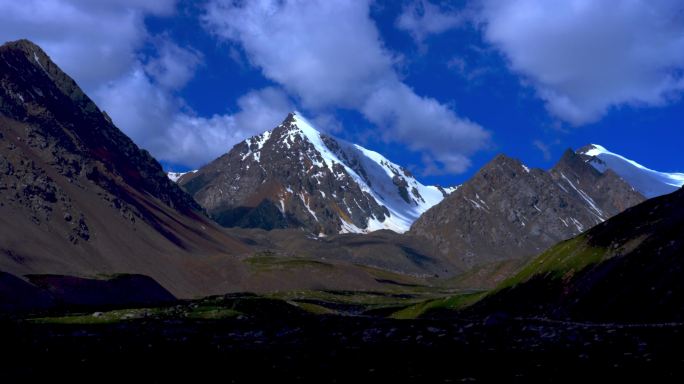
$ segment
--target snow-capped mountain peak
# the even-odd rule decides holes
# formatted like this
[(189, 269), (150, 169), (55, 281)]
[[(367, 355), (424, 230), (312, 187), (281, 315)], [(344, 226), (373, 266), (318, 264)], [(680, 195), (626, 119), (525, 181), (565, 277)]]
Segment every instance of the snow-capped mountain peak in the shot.
[(612, 152), (600, 145), (596, 144), (591, 144), (579, 149), (577, 153), (583, 156), (585, 160), (600, 172), (604, 172), (609, 169), (617, 174), (631, 185), (636, 190), (646, 197), (650, 198), (670, 193), (680, 188), (684, 185), (684, 173), (670, 173), (662, 172), (650, 169), (634, 161)]
[(181, 183), (211, 212), (228, 217), (224, 225), (243, 225), (241, 221), (236, 224), (236, 214), (225, 214), (239, 207), (252, 207), (263, 203), (275, 207), (282, 217), (272, 217), (278, 222), (276, 227), (297, 226), (309, 229), (315, 233), (366, 232), (382, 229), (405, 232), (422, 213), (443, 199), (451, 190), (421, 184), (404, 168), (390, 161), (378, 153), (323, 133), (298, 112), (293, 112), (277, 127), (239, 143), (228, 153)]
[(369, 227), (365, 229), (346, 227), (342, 231), (363, 232), (381, 229), (389, 229), (398, 232), (404, 232), (408, 230), (413, 222), (425, 211), (442, 200), (446, 192), (434, 186), (426, 186), (417, 181), (408, 170), (390, 161), (379, 153), (351, 143), (321, 133), (296, 111), (293, 115), (293, 122), (319, 152), (327, 166), (331, 169), (334, 163), (342, 165), (347, 173), (357, 182), (363, 191), (369, 193), (381, 205), (386, 207), (390, 214), (386, 219), (381, 221), (376, 218), (369, 222)]

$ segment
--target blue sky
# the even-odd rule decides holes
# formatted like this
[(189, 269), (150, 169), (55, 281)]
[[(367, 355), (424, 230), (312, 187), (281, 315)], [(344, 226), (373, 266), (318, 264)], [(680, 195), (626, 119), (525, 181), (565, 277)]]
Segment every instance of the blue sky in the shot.
[(403, 1), (257, 1), (239, 2), (212, 0), (202, 2), (129, 0), (92, 2), (81, 0), (14, 1), (0, 0), (0, 36), (4, 41), (27, 37), (41, 45), (54, 60), (76, 79), (117, 124), (140, 145), (150, 150), (168, 168), (183, 170), (202, 164), (225, 152), (238, 141), (275, 126), (288, 110), (297, 108), (324, 130), (382, 153), (395, 162), (409, 167), (423, 182), (449, 185), (462, 182), (501, 151), (533, 167), (549, 168), (565, 149), (595, 143), (661, 171), (684, 171), (684, 156), (680, 156), (684, 122), (684, 8), (679, 1), (646, 1), (570, 0), (551, 3), (543, 0)]

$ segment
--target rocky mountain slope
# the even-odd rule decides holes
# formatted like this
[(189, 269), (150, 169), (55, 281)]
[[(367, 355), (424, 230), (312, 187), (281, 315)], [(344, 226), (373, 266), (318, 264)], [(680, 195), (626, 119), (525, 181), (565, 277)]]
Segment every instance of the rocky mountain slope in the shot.
[(39, 273), (93, 276), (114, 273), (140, 273), (150, 276), (181, 297), (209, 291), (212, 284), (218, 289), (223, 284), (221, 276), (202, 265), (204, 256), (245, 252), (249, 248), (227, 234), (205, 217), (197, 203), (167, 178), (158, 162), (114, 126), (108, 116), (89, 99), (71, 78), (61, 71), (39, 47), (28, 41), (22, 40), (0, 46), (0, 229), (0, 270), (20, 276)]
[(444, 256), (467, 269), (489, 264), (498, 267), (500, 262), (515, 261), (501, 271), (502, 275), (522, 262), (560, 241), (578, 234), (600, 223), (614, 215), (644, 200), (642, 196), (610, 169), (601, 174), (571, 150), (567, 150), (557, 164), (550, 170), (530, 169), (519, 161), (502, 155), (498, 156), (485, 166), (473, 177), (440, 203), (430, 209), (413, 224), (410, 234), (426, 238), (433, 246), (433, 252)]
[(631, 185), (638, 191), (646, 197), (650, 198), (674, 192), (684, 185), (684, 173), (668, 173), (656, 171), (648, 168), (634, 161), (612, 152), (601, 146), (596, 144), (591, 144), (577, 150), (577, 153), (586, 161), (600, 172), (604, 172), (609, 169), (617, 174)]
[(186, 175), (179, 180), (180, 185), (206, 209), (216, 221), (225, 226), (252, 227), (268, 229), (279, 228), (303, 228), (314, 234), (360, 233), (383, 229), (404, 232), (427, 209), (440, 201), (450, 190), (420, 184), (407, 170), (391, 162), (377, 153), (318, 132), (307, 120), (297, 113), (291, 113), (278, 127), (237, 144), (226, 154), (194, 173)]
[(504, 311), (527, 316), (540, 316), (561, 319), (574, 319), (596, 321), (641, 322), (667, 322), (684, 320), (684, 216), (684, 190), (680, 189), (673, 193), (648, 200), (604, 222), (579, 236), (556, 245), (536, 258), (517, 274), (503, 283), (495, 292), (476, 305), (473, 310)]

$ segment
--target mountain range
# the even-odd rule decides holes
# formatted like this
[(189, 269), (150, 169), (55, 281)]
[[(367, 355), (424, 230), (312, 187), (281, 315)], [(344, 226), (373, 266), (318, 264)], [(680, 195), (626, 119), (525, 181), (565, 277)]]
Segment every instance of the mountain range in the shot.
[(442, 202), (429, 210), (413, 224), (410, 233), (427, 238), (434, 247), (434, 251), (459, 260), (469, 269), (492, 261), (498, 269), (498, 262), (509, 260), (523, 262), (554, 244), (578, 234), (616, 214), (644, 200), (643, 196), (612, 171), (600, 173), (584, 161), (573, 150), (568, 150), (554, 167), (547, 171), (528, 168), (518, 160), (499, 155)]
[[(466, 278), (463, 283), (480, 285), (482, 281), (496, 282), (524, 264), (528, 259), (560, 241), (570, 238), (643, 201), (648, 191), (638, 187), (638, 181), (654, 172), (629, 160), (605, 162), (606, 150), (599, 157), (595, 150), (601, 146), (588, 146), (576, 151), (568, 150), (551, 170), (531, 169), (518, 160), (500, 154), (462, 185), (447, 188), (422, 185), (405, 169), (377, 153), (322, 133), (298, 112), (292, 112), (277, 127), (235, 145), (229, 152), (198, 170), (185, 173), (169, 173), (169, 177), (194, 197), (218, 223), (227, 227), (260, 228), (270, 230), (281, 228), (299, 228), (318, 237), (349, 233), (364, 233), (387, 229), (421, 241), (420, 254), (438, 258), (443, 266), (441, 275), (453, 275), (477, 271), (478, 279)], [(635, 168), (626, 173), (624, 163)], [(611, 158), (625, 159), (612, 153)]]
[[(290, 113), (279, 126), (237, 144), (224, 155), (194, 172), (166, 174), (159, 163), (146, 151), (137, 147), (39, 47), (25, 39), (0, 46), (0, 239), (0, 304), (17, 289), (46, 303), (45, 292), (68, 292), (77, 285), (102, 287), (102, 283), (78, 280), (111, 277), (123, 273), (138, 277), (111, 281), (119, 293), (142, 287), (155, 297), (195, 297), (244, 290), (260, 292), (311, 290), (395, 291), (398, 287), (422, 287), (426, 289), (484, 289), (501, 287), (485, 301), (522, 292), (540, 276), (560, 297), (544, 296), (555, 313), (575, 310), (564, 305), (566, 281), (550, 280), (540, 264), (571, 246), (570, 256), (588, 247), (606, 250), (596, 261), (601, 268), (614, 265), (624, 255), (656, 253), (679, 245), (674, 229), (679, 227), (682, 174), (656, 172), (596, 145), (567, 151), (550, 170), (531, 168), (508, 156), (499, 154), (462, 185), (447, 188), (423, 185), (405, 168), (372, 151), (318, 131), (300, 112)], [(675, 253), (663, 252), (651, 275), (643, 277), (640, 289), (654, 281)], [(625, 274), (649, 267), (646, 256), (632, 257), (625, 267)], [(577, 300), (594, 288), (570, 273)], [(600, 291), (606, 301), (609, 293), (626, 292), (622, 278), (615, 277), (610, 284), (621, 289)], [(675, 286), (676, 269), (659, 293)], [(591, 281), (613, 273), (599, 268)], [(525, 300), (538, 299), (525, 292)]]

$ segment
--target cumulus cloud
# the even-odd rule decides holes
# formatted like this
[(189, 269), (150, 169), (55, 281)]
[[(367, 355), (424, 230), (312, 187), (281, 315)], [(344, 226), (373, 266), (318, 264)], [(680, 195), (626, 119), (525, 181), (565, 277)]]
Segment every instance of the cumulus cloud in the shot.
[(162, 0), (153, 2), (140, 0), (114, 1), (62, 0), (24, 0), (20, 1), (0, 1), (0, 40), (5, 41), (23, 38), (29, 38), (42, 47), (64, 70), (75, 78), (79, 84), (88, 90), (92, 90), (104, 82), (113, 80), (127, 72), (137, 61), (136, 53), (147, 37), (144, 22), (145, 15), (166, 15), (173, 12), (175, 0)]
[(239, 110), (232, 114), (216, 114), (209, 118), (181, 114), (176, 117), (166, 137), (166, 142), (159, 145), (159, 155), (173, 162), (181, 162), (196, 168), (206, 163), (208, 159), (213, 159), (227, 152), (232, 146), (248, 137), (261, 133), (265, 130), (277, 126), (294, 107), (286, 94), (277, 88), (268, 87), (263, 89), (249, 92), (238, 99)]
[[(228, 151), (231, 146), (247, 137), (276, 125), (293, 106), (282, 91), (272, 88), (249, 92), (237, 101), (238, 110), (208, 117), (197, 116), (177, 94), (192, 78), (202, 62), (202, 54), (189, 47), (180, 47), (165, 35), (151, 36), (145, 28), (144, 19), (148, 16), (169, 16), (175, 13), (176, 0), (24, 0), (20, 1), (0, 1), (0, 41), (30, 38), (42, 47), (58, 65), (75, 79), (112, 118), (114, 122), (140, 146), (147, 149), (158, 159), (188, 166), (197, 167)], [(152, 46), (151, 53), (141, 54), (145, 45)]]
[[(423, 161), (431, 166), (426, 169), (426, 174), (461, 173), (471, 165), (467, 155), (471, 153), (474, 145), (482, 146), (488, 139), (490, 135), (477, 124), (457, 116), (448, 108), (434, 99), (416, 95), (407, 85), (397, 82), (389, 86), (385, 86), (372, 93), (362, 108), (363, 114), (372, 122), (378, 125), (391, 128), (383, 132), (385, 139), (402, 141), (411, 149), (424, 152)], [(437, 163), (441, 163), (441, 167)]]
[(145, 143), (144, 147), (161, 160), (196, 168), (201, 166), (227, 152), (235, 144), (266, 129), (276, 126), (293, 107), (287, 96), (280, 90), (271, 87), (249, 92), (237, 100), (238, 109), (235, 113), (216, 114), (210, 117), (197, 116), (184, 108), (184, 102), (156, 85), (140, 66), (119, 80), (99, 89), (94, 96), (102, 101), (101, 105), (119, 126), (126, 127), (126, 132), (136, 143)]
[(505, 55), (511, 69), (536, 88), (540, 97), (545, 101), (548, 111), (563, 120), (575, 125), (586, 124), (600, 119), (610, 108), (623, 105), (658, 106), (666, 104), (684, 89), (684, 7), (679, 0), (650, 1), (646, 0), (615, 1), (601, 0), (597, 1), (573, 0), (554, 2), (543, 0), (516, 0), (508, 1), (484, 0), (481, 4), (480, 20), (485, 38)]
[(201, 63), (201, 55), (192, 50), (182, 48), (165, 39), (155, 39), (158, 54), (145, 63), (138, 63), (122, 76), (97, 88), (93, 93), (93, 98), (134, 141), (148, 150), (158, 159), (195, 168), (201, 166), (227, 152), (232, 146), (248, 137), (277, 125), (293, 106), (283, 91), (271, 87), (249, 92), (237, 100), (237, 111), (205, 117), (198, 116), (173, 91), (182, 87), (192, 78), (196, 67)]
[(463, 172), (468, 165), (468, 156), (487, 145), (490, 134), (478, 125), (458, 116), (453, 110), (433, 99), (420, 96), (400, 80), (394, 68), (397, 58), (384, 47), (376, 27), (369, 15), (369, 1), (284, 1), (268, 0), (241, 2), (214, 0), (207, 4), (204, 22), (208, 30), (220, 38), (242, 47), (249, 61), (261, 70), (266, 77), (276, 82), (300, 101), (304, 107), (316, 111), (324, 111), (331, 108), (357, 109), (369, 120), (383, 129), (383, 136), (386, 140), (404, 143), (414, 150), (423, 152), (442, 172)]
[(368, 5), (366, 1), (288, 1), (262, 0), (243, 2), (220, 1), (209, 1), (204, 19), (208, 28), (219, 37), (242, 44), (251, 62), (262, 70), (265, 76), (283, 85), (288, 90), (298, 95), (306, 106), (314, 108), (333, 104), (344, 107), (358, 107), (379, 82), (393, 80), (394, 75), (390, 69), (394, 59), (390, 53), (382, 48), (379, 35), (372, 21), (368, 17)]
[(154, 39), (157, 53), (157, 56), (150, 59), (145, 66), (145, 71), (161, 86), (170, 89), (180, 89), (194, 76), (196, 69), (202, 62), (202, 54), (194, 49), (180, 47), (167, 38), (159, 37)]
[(469, 18), (466, 11), (460, 11), (447, 8), (449, 4), (436, 5), (427, 0), (414, 0), (404, 6), (402, 12), (396, 21), (396, 26), (400, 29), (407, 31), (418, 44), (422, 46), (423, 41), (430, 35), (441, 33), (459, 26), (468, 21)]

